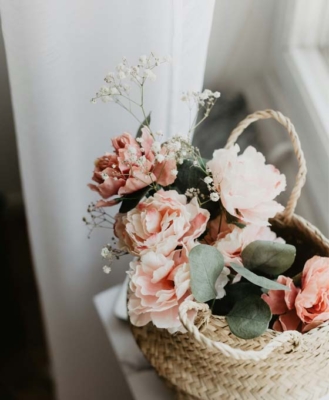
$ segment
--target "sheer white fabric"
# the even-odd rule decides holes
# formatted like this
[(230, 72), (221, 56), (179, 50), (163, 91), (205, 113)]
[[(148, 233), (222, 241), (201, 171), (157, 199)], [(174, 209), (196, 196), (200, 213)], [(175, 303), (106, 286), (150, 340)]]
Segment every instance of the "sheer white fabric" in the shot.
[(146, 108), (153, 108), (153, 125), (156, 130), (162, 129), (166, 136), (185, 130), (186, 112), (179, 102), (180, 92), (192, 88), (201, 90), (214, 3), (214, 0), (92, 0), (31, 0), (24, 2), (17, 0), (0, 0), (2, 25), (6, 50), (18, 143), (21, 172), (33, 254), (59, 400), (117, 399), (129, 396), (121, 387), (123, 382), (109, 356), (110, 352), (92, 304), (92, 296), (122, 278), (127, 267), (123, 264), (108, 278), (101, 271), (102, 262), (98, 253), (102, 244), (109, 242), (108, 232), (99, 232), (89, 242), (81, 219), (86, 213), (86, 205), (96, 197), (86, 186), (91, 176), (93, 159), (110, 149), (109, 138), (126, 130), (136, 132), (137, 124), (131, 117), (113, 104), (90, 105), (89, 100), (101, 85), (104, 75), (125, 56), (133, 62), (139, 55), (148, 53), (152, 50), (161, 55), (171, 54), (174, 58), (173, 66), (160, 66), (157, 81), (149, 86)]

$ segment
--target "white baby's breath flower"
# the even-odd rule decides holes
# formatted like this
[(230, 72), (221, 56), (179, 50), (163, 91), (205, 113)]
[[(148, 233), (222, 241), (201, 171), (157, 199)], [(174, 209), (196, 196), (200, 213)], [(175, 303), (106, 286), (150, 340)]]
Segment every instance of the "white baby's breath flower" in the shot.
[(157, 154), (156, 157), (157, 162), (161, 163), (165, 160), (165, 156), (161, 154)]
[(220, 92), (217, 91), (213, 93), (213, 95), (216, 99), (220, 97), (221, 93), (220, 95)]
[(139, 57), (139, 60), (140, 64), (145, 65), (147, 62), (147, 56), (145, 55), (143, 55)]
[(125, 66), (123, 63), (119, 63), (116, 67), (116, 69), (118, 72), (123, 71), (124, 71), (126, 67)]
[(162, 130), (159, 130), (155, 132), (155, 135), (160, 136), (160, 137), (164, 135), (163, 134)]
[(120, 80), (127, 78), (126, 77), (126, 75), (124, 71), (119, 71), (117, 75)]
[(113, 98), (111, 96), (103, 96), (102, 95), (101, 100), (105, 103), (113, 101)]
[(96, 104), (96, 98), (92, 98), (91, 101), (92, 104)]
[(199, 165), (198, 161), (194, 160), (193, 163), (194, 166), (198, 166)]
[(136, 138), (136, 140), (138, 143), (142, 143), (143, 141), (144, 140), (140, 137), (138, 138)]
[(105, 248), (102, 248), (101, 252), (101, 256), (105, 259), (109, 257), (108, 256), (110, 255), (110, 252), (108, 248), (107, 247), (103, 247)]
[(113, 72), (109, 72), (106, 76), (104, 80), (108, 83), (113, 83), (115, 79), (115, 74)]
[(156, 74), (151, 70), (150, 69), (146, 69), (144, 72), (144, 77), (151, 80), (151, 81), (155, 81), (156, 79)]
[(104, 268), (103, 269), (104, 273), (109, 274), (111, 271), (111, 267), (106, 265), (102, 267)]
[(103, 86), (102, 88), (101, 86), (99, 93), (103, 95), (106, 95), (110, 93), (110, 88), (107, 86)]
[(172, 169), (170, 173), (172, 174), (170, 175), (177, 176), (178, 172), (178, 170), (177, 169), (173, 169), (173, 171)]
[(204, 178), (204, 182), (207, 184), (211, 184), (213, 181), (213, 179), (209, 176), (208, 176)]
[(105, 181), (105, 180), (109, 179), (109, 175), (108, 174), (103, 172), (101, 175), (103, 180)]
[(137, 152), (136, 148), (132, 146), (129, 146), (128, 148), (128, 152), (131, 154), (136, 154)]
[(112, 87), (110, 90), (110, 94), (112, 95), (116, 95), (120, 93), (118, 89), (116, 87)]
[(156, 141), (154, 141), (151, 148), (153, 152), (157, 153), (160, 152), (161, 148), (161, 143)]
[(212, 192), (210, 195), (210, 200), (214, 202), (217, 202), (219, 199), (219, 194), (215, 192)]

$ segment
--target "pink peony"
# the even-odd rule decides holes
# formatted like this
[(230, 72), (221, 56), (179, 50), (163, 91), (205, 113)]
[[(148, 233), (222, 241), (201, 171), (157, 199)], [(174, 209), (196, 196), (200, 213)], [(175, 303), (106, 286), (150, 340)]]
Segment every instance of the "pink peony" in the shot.
[(229, 266), (232, 262), (242, 266), (241, 254), (245, 247), (252, 242), (259, 240), (277, 242), (282, 243), (286, 242), (267, 227), (254, 225), (248, 225), (244, 228), (240, 228), (234, 225), (228, 225), (227, 231), (220, 233), (214, 245), (222, 254), (226, 265)]
[(302, 289), (299, 293), (296, 299), (295, 304), (297, 314), (299, 317), (305, 324), (303, 331), (307, 331), (319, 325), (324, 322), (329, 320), (329, 258), (323, 257), (315, 256), (307, 261), (304, 267), (302, 275)]
[[(98, 185), (92, 184), (88, 185), (91, 189), (99, 193), (103, 199), (108, 199), (115, 195), (123, 196), (137, 191), (156, 182), (164, 187), (174, 183), (175, 177), (171, 172), (176, 169), (176, 162), (174, 158), (168, 157), (161, 163), (157, 161), (151, 148), (154, 141), (148, 128), (142, 128), (141, 147), (137, 142), (129, 133), (124, 133), (120, 136), (112, 139), (112, 144), (115, 150), (114, 154), (107, 153), (95, 161), (95, 166), (93, 179)], [(115, 205), (117, 203), (113, 200), (110, 201), (101, 201), (96, 205), (100, 207)], [(168, 155), (164, 146), (161, 151), (164, 156)]]
[(268, 225), (268, 219), (273, 217), (279, 212), (283, 211), (283, 207), (273, 199), (286, 188), (286, 178), (273, 166), (265, 163), (265, 159), (263, 155), (250, 146), (242, 154), (238, 156), (239, 148), (237, 144), (229, 149), (220, 149), (215, 151), (212, 160), (206, 163), (212, 173), (216, 190), (220, 195), (222, 204), (229, 213), (234, 216), (245, 222), (263, 226)]
[(125, 234), (120, 236), (131, 253), (138, 255), (150, 251), (168, 256), (176, 247), (193, 242), (197, 238), (204, 232), (209, 216), (209, 211), (199, 207), (196, 197), (188, 203), (185, 195), (180, 195), (174, 190), (166, 191), (160, 190), (154, 194), (155, 195), (140, 202), (137, 206), (122, 217), (122, 223), (125, 227)]
[[(128, 303), (128, 310), (131, 322), (134, 326), (143, 326), (151, 322), (159, 328), (163, 328), (167, 329), (172, 333), (185, 331), (179, 319), (178, 312), (179, 305), (185, 300), (194, 300), (190, 290), (190, 277), (187, 253), (187, 248), (180, 250), (176, 250), (166, 256), (150, 251), (141, 256), (141, 260), (130, 262), (130, 286), (131, 292)], [(193, 318), (195, 314), (191, 313), (189, 317)]]
[(290, 291), (276, 290), (270, 290), (267, 294), (263, 294), (262, 298), (269, 306), (273, 315), (279, 315), (278, 320), (273, 324), (273, 329), (281, 332), (287, 330), (301, 330), (302, 324), (300, 318), (297, 316), (295, 308), (295, 302), (300, 290), (299, 288), (296, 288), (291, 278), (280, 275), (276, 281), (290, 288)]

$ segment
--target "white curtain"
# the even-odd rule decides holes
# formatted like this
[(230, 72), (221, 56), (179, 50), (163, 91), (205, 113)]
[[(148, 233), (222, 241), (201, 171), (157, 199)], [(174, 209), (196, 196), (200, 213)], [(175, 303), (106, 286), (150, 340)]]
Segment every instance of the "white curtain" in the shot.
[(123, 278), (126, 265), (117, 266), (112, 275), (106, 276), (101, 272), (102, 263), (98, 250), (109, 240), (104, 232), (98, 232), (89, 242), (82, 221), (88, 203), (96, 198), (86, 185), (90, 179), (94, 159), (110, 149), (110, 137), (127, 130), (134, 133), (137, 128), (135, 121), (113, 104), (90, 105), (89, 100), (102, 84), (102, 79), (124, 56), (133, 62), (140, 55), (153, 51), (161, 55), (173, 55), (173, 66), (162, 66), (156, 82), (149, 86), (146, 108), (153, 108), (153, 129), (162, 129), (166, 135), (184, 131), (185, 112), (179, 103), (180, 91), (190, 89), (201, 89), (214, 4), (214, 0), (28, 0), (0, 0), (2, 25), (8, 65), (19, 151), (20, 166), (33, 256), (59, 400), (123, 399), (130, 395), (122, 388), (123, 380), (119, 375), (92, 303), (93, 296)]

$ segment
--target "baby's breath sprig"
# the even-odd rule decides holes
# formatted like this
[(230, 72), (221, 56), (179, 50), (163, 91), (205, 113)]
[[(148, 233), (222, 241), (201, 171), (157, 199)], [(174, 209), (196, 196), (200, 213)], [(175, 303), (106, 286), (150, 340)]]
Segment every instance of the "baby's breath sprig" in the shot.
[[(108, 244), (102, 248), (101, 252), (101, 256), (106, 260), (107, 264), (103, 266), (103, 270), (106, 274), (110, 273), (112, 269), (111, 266), (113, 262), (113, 261), (118, 260), (123, 256), (129, 254), (128, 250), (123, 249), (119, 249), (111, 244)], [(111, 239), (114, 240), (114, 238)]]
[[(127, 58), (123, 58), (121, 63), (117, 65), (114, 72), (109, 72), (104, 79), (106, 85), (102, 86), (91, 101), (92, 103), (96, 103), (98, 99), (101, 99), (104, 103), (113, 102), (120, 106), (133, 116), (140, 124), (144, 121), (149, 128), (144, 107), (144, 86), (147, 81), (155, 82), (157, 76), (154, 71), (155, 68), (164, 63), (171, 62), (171, 56), (159, 57), (152, 52), (149, 56), (144, 55), (140, 56), (137, 64), (133, 65), (129, 65)], [(133, 86), (137, 87), (139, 94), (138, 99), (133, 98), (131, 90)], [(140, 110), (136, 114), (136, 108)], [(138, 115), (142, 112), (142, 118)]]
[(92, 233), (96, 228), (113, 229), (114, 224), (115, 220), (111, 215), (106, 212), (104, 208), (100, 207), (96, 207), (95, 203), (91, 203), (88, 207), (87, 209), (88, 217), (83, 217), (83, 221), (88, 228), (89, 230), (88, 238), (90, 238)]
[[(193, 91), (187, 91), (182, 94), (181, 100), (186, 103), (190, 111), (190, 127), (188, 132), (189, 134), (205, 120), (209, 115), (216, 101), (220, 96), (220, 92), (213, 92), (206, 88), (203, 92)], [(205, 110), (202, 118), (197, 123), (198, 114), (201, 109)], [(196, 112), (195, 113), (195, 117), (193, 121), (191, 121), (192, 111)]]

